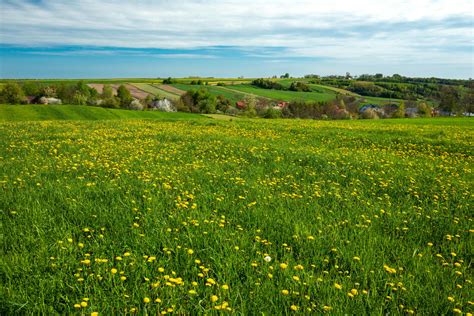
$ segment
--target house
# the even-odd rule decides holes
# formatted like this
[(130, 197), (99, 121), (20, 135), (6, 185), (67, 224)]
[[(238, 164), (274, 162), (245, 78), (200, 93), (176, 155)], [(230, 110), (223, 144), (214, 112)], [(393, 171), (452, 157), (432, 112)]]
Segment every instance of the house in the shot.
[(237, 101), (236, 103), (236, 107), (239, 109), (243, 109), (247, 106), (246, 105), (244, 101)]
[(417, 117), (418, 115), (418, 108), (414, 107), (409, 107), (405, 108), (405, 116), (407, 117), (414, 118), (412, 117)]
[(50, 97), (46, 97), (42, 96), (44, 97), (39, 98), (38, 102), (39, 104), (43, 104), (48, 105), (46, 104), (53, 105), (57, 105), (62, 104), (62, 103), (61, 99)]
[(35, 96), (26, 96), (26, 98), (25, 99), (27, 104), (32, 104), (36, 103), (37, 99)]

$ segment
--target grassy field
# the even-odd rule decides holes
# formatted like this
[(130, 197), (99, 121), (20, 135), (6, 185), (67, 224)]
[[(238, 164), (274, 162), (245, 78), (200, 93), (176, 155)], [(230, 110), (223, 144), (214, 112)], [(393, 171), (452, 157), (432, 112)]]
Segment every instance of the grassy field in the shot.
[(0, 314), (141, 314), (210, 314), (227, 311), (245, 315), (305, 313), (396, 315), (403, 314), (437, 315), (473, 312), (473, 218), (472, 174), (474, 126), (471, 119), (435, 119), (351, 121), (255, 120), (244, 119), (228, 121), (188, 116), (186, 120), (47, 121), (33, 122), (0, 122), (0, 215), (2, 226), (0, 265)]
[(98, 107), (74, 105), (49, 106), (45, 105), (0, 105), (0, 121), (27, 121), (50, 120), (105, 120), (128, 119), (190, 119), (188, 118), (199, 119), (203, 117), (199, 115), (186, 113), (167, 113), (155, 111), (134, 111), (118, 109), (111, 109)]
[(324, 93), (314, 92), (299, 92), (279, 90), (268, 89), (264, 89), (256, 87), (249, 85), (232, 85), (227, 88), (234, 90), (247, 93), (255, 94), (255, 95), (282, 101), (293, 101), (297, 100), (310, 101), (328, 101), (334, 99), (337, 95), (328, 89)]
[(393, 99), (374, 97), (370, 97), (365, 96), (361, 97), (365, 99), (365, 101), (361, 103), (361, 105), (370, 104), (379, 104), (381, 105), (389, 103), (392, 104), (398, 104), (403, 100), (392, 98)]
[(219, 87), (221, 86), (204, 86), (180, 84), (172, 84), (172, 86), (185, 91), (194, 90), (192, 89), (196, 90), (201, 88), (205, 89), (215, 96), (222, 95), (226, 98), (230, 100), (232, 104), (234, 104), (238, 101), (244, 100), (245, 94), (242, 93), (238, 91), (231, 90), (233, 86)]

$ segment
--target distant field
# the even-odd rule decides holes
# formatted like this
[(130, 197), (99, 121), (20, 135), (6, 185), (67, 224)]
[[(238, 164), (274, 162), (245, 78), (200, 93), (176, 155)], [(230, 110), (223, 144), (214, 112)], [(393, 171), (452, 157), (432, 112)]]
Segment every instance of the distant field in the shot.
[(231, 89), (242, 92), (255, 94), (255, 95), (269, 98), (277, 100), (288, 101), (294, 101), (298, 100), (309, 101), (329, 101), (335, 98), (336, 94), (333, 92), (328, 90), (324, 93), (312, 92), (298, 92), (279, 90), (257, 88), (250, 85), (235, 85), (227, 87)]
[(187, 92), (181, 89), (176, 88), (175, 86), (166, 84), (161, 84), (163, 85), (153, 85), (156, 87), (160, 89), (176, 95), (180, 96), (184, 94)]
[(117, 109), (111, 109), (98, 107), (74, 105), (0, 105), (0, 121), (27, 121), (50, 120), (102, 120), (125, 119), (186, 119), (190, 118), (197, 119), (204, 118), (203, 116), (195, 114), (183, 113), (167, 113), (155, 111), (136, 111)]
[(162, 98), (167, 98), (171, 100), (175, 100), (175, 99), (179, 98), (179, 96), (175, 94), (166, 91), (158, 88), (157, 86), (144, 83), (132, 83), (132, 85), (136, 86), (136, 87), (153, 95)]
[(395, 103), (399, 104), (399, 103), (404, 100), (397, 99), (393, 99), (374, 97), (363, 96), (361, 97), (365, 99), (365, 101), (361, 103), (362, 105), (369, 104), (380, 104), (380, 105), (388, 103)]
[(222, 95), (226, 98), (229, 99), (234, 105), (237, 101), (241, 101), (245, 96), (246, 95), (238, 91), (232, 90), (231, 90), (233, 86), (231, 85), (223, 87), (217, 86), (194, 85), (177, 84), (173, 84), (172, 86), (185, 91), (194, 90), (192, 89), (196, 90), (201, 88), (205, 89), (215, 96)]

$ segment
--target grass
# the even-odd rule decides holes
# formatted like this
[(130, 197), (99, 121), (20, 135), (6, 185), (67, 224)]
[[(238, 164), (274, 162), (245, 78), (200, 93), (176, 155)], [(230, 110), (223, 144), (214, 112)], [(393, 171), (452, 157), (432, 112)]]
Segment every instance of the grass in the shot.
[(195, 114), (183, 113), (169, 113), (154, 111), (136, 111), (117, 109), (112, 109), (88, 106), (70, 105), (0, 105), (0, 121), (27, 121), (50, 120), (106, 120), (129, 119), (198, 119), (203, 117)]
[(194, 90), (192, 89), (196, 90), (201, 88), (205, 89), (215, 96), (222, 95), (226, 98), (231, 101), (232, 105), (239, 101), (243, 100), (245, 96), (246, 95), (238, 91), (231, 90), (232, 86), (227, 86), (223, 87), (217, 86), (209, 86), (201, 85), (203, 86), (196, 85), (176, 84), (172, 84), (172, 86), (185, 91)]
[(364, 96), (361, 98), (364, 98), (366, 100), (360, 104), (362, 105), (369, 104), (377, 104), (381, 105), (389, 103), (392, 104), (399, 104), (399, 103), (404, 100), (392, 98), (392, 99), (387, 98), (373, 97)]
[(264, 89), (256, 87), (249, 85), (233, 85), (227, 87), (230, 89), (246, 93), (250, 93), (255, 95), (264, 97), (276, 100), (287, 101), (295, 101), (299, 100), (308, 101), (329, 101), (335, 98), (336, 94), (329, 90), (324, 90), (326, 91), (322, 93), (316, 92), (298, 92), (268, 89)]
[(204, 118), (200, 120), (152, 120), (0, 122), (0, 220), (2, 227), (0, 263), (0, 314), (65, 314), (88, 315), (98, 311), (100, 315), (173, 313), (180, 314), (211, 314), (228, 311), (244, 315), (306, 313), (396, 315), (400, 314), (441, 315), (472, 312), (473, 275), (472, 178), (474, 128), (470, 119), (363, 120), (359, 121), (257, 120), (244, 119), (228, 121)]

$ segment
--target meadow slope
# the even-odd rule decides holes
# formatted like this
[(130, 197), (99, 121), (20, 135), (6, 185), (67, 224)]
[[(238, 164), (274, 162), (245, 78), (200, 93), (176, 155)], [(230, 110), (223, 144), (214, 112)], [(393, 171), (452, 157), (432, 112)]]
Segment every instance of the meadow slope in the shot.
[(139, 314), (203, 314), (225, 311), (246, 315), (299, 313), (373, 315), (412, 313), (423, 315), (435, 315), (472, 312), (473, 179), (472, 174), (474, 128), (470, 119), (436, 119), (365, 121), (241, 120), (227, 121), (207, 119), (171, 121), (147, 120), (0, 122), (0, 215), (2, 226), (2, 252), (0, 256), (0, 314)]

